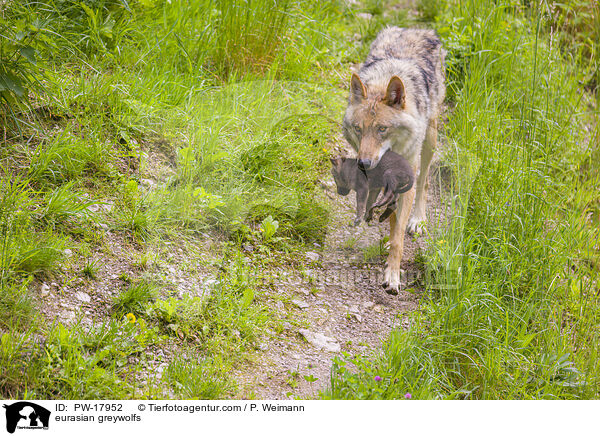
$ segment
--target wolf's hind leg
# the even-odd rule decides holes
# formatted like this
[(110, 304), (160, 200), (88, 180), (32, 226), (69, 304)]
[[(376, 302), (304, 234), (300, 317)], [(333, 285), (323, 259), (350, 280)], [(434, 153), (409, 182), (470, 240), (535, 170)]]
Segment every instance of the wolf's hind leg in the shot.
[(420, 169), (416, 186), (415, 203), (412, 215), (408, 223), (408, 229), (409, 233), (418, 234), (422, 234), (422, 224), (426, 219), (427, 193), (429, 187), (428, 178), (428, 174), (437, 143), (437, 120), (432, 120), (429, 124), (424, 142), (422, 147), (421, 156)]

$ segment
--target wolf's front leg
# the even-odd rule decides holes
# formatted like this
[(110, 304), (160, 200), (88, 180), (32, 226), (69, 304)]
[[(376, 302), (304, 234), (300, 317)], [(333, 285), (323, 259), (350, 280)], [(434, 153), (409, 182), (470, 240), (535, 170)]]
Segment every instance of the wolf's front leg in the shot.
[(400, 265), (403, 255), (404, 241), (404, 237), (415, 194), (415, 188), (413, 187), (399, 198), (397, 211), (390, 216), (390, 248), (384, 275), (384, 281), (383, 286), (387, 292), (393, 295), (397, 295), (400, 282)]
[(420, 169), (416, 185), (416, 199), (413, 213), (409, 220), (408, 227), (409, 233), (420, 234), (423, 232), (422, 226), (426, 220), (426, 214), (428, 183), (428, 176), (430, 167), (437, 143), (437, 120), (432, 120), (429, 125), (426, 133), (426, 137), (421, 151)]

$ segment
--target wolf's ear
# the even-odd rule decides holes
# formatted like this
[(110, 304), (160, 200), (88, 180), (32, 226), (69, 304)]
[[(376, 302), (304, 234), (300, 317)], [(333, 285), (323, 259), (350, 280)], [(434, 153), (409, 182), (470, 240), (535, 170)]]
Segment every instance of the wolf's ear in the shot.
[(351, 79), (350, 87), (351, 93), (351, 101), (357, 103), (363, 101), (367, 96), (367, 92), (365, 87), (358, 75), (354, 72)]
[(386, 104), (394, 108), (399, 109), (403, 109), (405, 104), (405, 90), (404, 85), (401, 79), (397, 76), (393, 76), (390, 80), (387, 88), (386, 95), (384, 100)]

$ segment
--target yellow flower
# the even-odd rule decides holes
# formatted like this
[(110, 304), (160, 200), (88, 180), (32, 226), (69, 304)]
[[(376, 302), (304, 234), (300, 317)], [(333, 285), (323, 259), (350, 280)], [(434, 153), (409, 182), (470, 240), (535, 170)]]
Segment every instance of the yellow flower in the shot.
[(125, 316), (130, 323), (134, 323), (136, 322), (136, 318), (134, 314), (133, 313), (129, 313)]
[(443, 239), (439, 240), (437, 242), (438, 245), (442, 245), (445, 244), (446, 241)]

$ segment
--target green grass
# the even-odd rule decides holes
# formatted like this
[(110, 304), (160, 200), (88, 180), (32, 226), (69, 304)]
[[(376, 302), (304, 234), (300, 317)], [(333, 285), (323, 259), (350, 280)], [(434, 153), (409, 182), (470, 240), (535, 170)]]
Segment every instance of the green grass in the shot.
[(354, 370), (345, 359), (337, 359), (330, 389), (322, 395), (327, 398), (402, 398), (410, 392), (413, 399), (453, 398), (486, 399), (597, 399), (600, 391), (597, 347), (600, 312), (596, 296), (598, 289), (598, 234), (599, 173), (589, 165), (595, 154), (597, 112), (592, 97), (581, 90), (589, 68), (579, 52), (565, 51), (545, 30), (548, 16), (533, 7), (521, 9), (507, 2), (479, 4), (450, 3), (435, 24), (448, 49), (449, 120), (443, 131), (447, 145), (443, 159), (454, 175), (445, 195), (452, 204), (450, 219), (434, 232), (426, 256), (428, 293), (420, 311), (412, 314), (411, 329), (393, 333), (379, 359), (353, 358)]
[(223, 398), (224, 394), (230, 394), (235, 391), (231, 382), (222, 370), (222, 366), (211, 362), (187, 360), (179, 358), (172, 362), (167, 368), (166, 373), (166, 379), (176, 393), (176, 398), (187, 399), (218, 399)]
[[(2, 3), (0, 33), (0, 184), (1, 265), (0, 330), (4, 369), (0, 378), (1, 396), (37, 398), (221, 398), (236, 395), (236, 381), (223, 375), (250, 359), (266, 328), (276, 323), (257, 277), (269, 276), (259, 269), (324, 238), (329, 215), (316, 183), (327, 163), (326, 145), (338, 130), (338, 115), (343, 104), (342, 91), (330, 92), (337, 79), (328, 73), (344, 59), (357, 60), (357, 51), (345, 37), (347, 22), (356, 13), (338, 1), (319, 6), (305, 0), (273, 1), (167, 1), (70, 0), (64, 1)], [(175, 294), (178, 285), (164, 271), (176, 261), (157, 257), (150, 263), (144, 253), (164, 252), (167, 243), (175, 247), (200, 244), (208, 237), (215, 240), (216, 261), (206, 266), (210, 275), (220, 280), (207, 298)], [(73, 284), (94, 295), (96, 286), (108, 286), (113, 296), (102, 301), (103, 320), (93, 324), (60, 322), (51, 326), (37, 311), (41, 283), (60, 282), (55, 292), (60, 299)], [(165, 377), (156, 377), (152, 359), (157, 349), (164, 350)], [(120, 282), (107, 282), (107, 270), (130, 262), (135, 271), (120, 271)], [(241, 254), (241, 244), (252, 245), (254, 254)], [(113, 255), (115, 241), (126, 246), (121, 254)], [(25, 374), (20, 369), (26, 357), (30, 366)]]
[(381, 240), (362, 249), (363, 253), (363, 258), (365, 263), (375, 263), (381, 261), (388, 253), (388, 249), (386, 248), (386, 244), (388, 240), (388, 236), (381, 239)]
[(127, 288), (118, 294), (114, 299), (112, 309), (117, 317), (121, 317), (129, 313), (136, 315), (139, 315), (143, 311), (145, 304), (156, 299), (158, 292), (155, 285), (146, 281), (140, 281), (136, 283), (130, 283)]
[[(257, 346), (284, 322), (269, 307), (271, 273), (297, 261), (297, 254), (324, 241), (330, 214), (317, 182), (327, 171), (329, 145), (336, 140), (345, 100), (349, 64), (361, 62), (381, 26), (411, 24), (407, 10), (376, 0), (350, 6), (345, 2), (273, 1), (60, 0), (45, 3), (4, 1), (0, 6), (0, 362), (0, 396), (8, 398), (232, 398), (239, 392), (231, 373), (252, 361)], [(594, 299), (598, 267), (598, 151), (588, 145), (597, 140), (590, 94), (597, 86), (597, 13), (585, 2), (571, 1), (536, 22), (537, 12), (514, 3), (478, 6), (429, 0), (418, 3), (418, 20), (436, 25), (448, 49), (449, 121), (444, 131), (448, 146), (442, 163), (451, 171), (452, 220), (436, 234), (426, 255), (428, 292), (407, 333), (394, 332), (380, 361), (358, 360), (352, 373), (338, 360), (329, 396), (340, 398), (400, 398), (408, 391), (418, 398), (597, 398), (596, 354), (598, 307)], [(105, 297), (97, 320), (49, 323), (39, 312), (41, 283), (60, 282), (59, 299), (72, 284), (100, 298), (94, 287), (106, 283), (114, 297)], [(167, 272), (171, 266), (196, 269), (215, 279), (208, 296), (179, 295)], [(212, 246), (171, 260), (177, 249), (201, 246), (208, 241)], [(106, 278), (107, 268), (130, 264), (119, 271), (121, 282)], [(366, 260), (385, 253), (380, 243), (365, 250)]]

